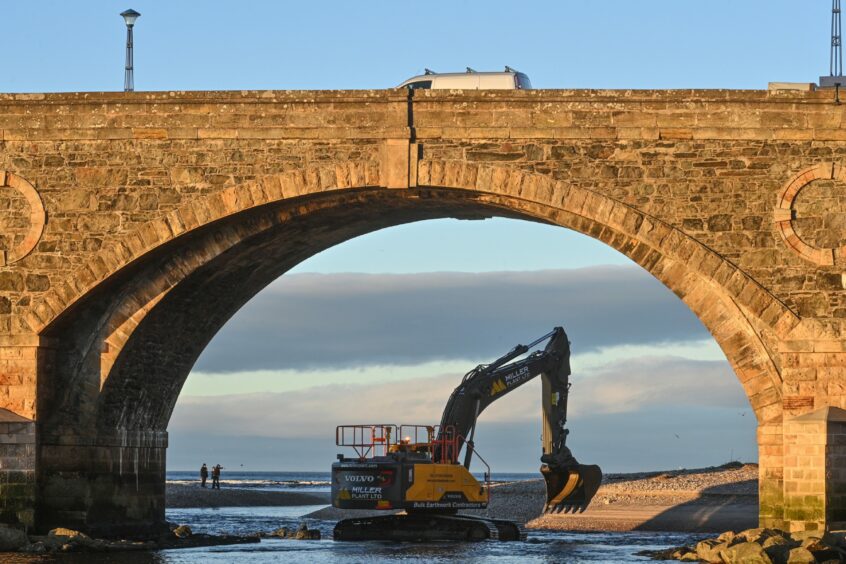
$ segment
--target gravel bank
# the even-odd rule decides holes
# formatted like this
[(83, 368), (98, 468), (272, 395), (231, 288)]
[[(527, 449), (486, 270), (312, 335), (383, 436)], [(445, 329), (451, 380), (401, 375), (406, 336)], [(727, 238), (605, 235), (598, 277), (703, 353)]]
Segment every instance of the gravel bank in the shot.
[(566, 530), (600, 530), (629, 531), (634, 530), (700, 532), (721, 532), (727, 530), (741, 530), (756, 527), (758, 518), (757, 477), (759, 467), (755, 464), (742, 464), (736, 463), (714, 468), (631, 474), (613, 474), (606, 477), (587, 511), (580, 514), (540, 515), (526, 524), (531, 528)]
[(213, 490), (209, 488), (202, 488), (198, 485), (166, 484), (166, 505), (170, 508), (204, 508), (227, 507), (274, 506), (292, 506), (330, 504), (330, 498), (329, 493), (309, 492), (265, 491), (250, 489), (223, 488), (219, 490)]

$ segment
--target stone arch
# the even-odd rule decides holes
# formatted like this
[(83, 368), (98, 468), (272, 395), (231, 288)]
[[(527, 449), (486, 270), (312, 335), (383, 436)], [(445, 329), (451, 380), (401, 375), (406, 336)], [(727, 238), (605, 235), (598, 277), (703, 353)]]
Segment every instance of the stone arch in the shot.
[[(127, 353), (126, 344), (139, 335), (138, 330), (184, 280), (214, 266), (216, 261), (247, 243), (261, 248), (260, 237), (295, 219), (357, 203), (366, 208), (370, 197), (392, 202), (403, 215), (387, 219), (386, 225), (423, 218), (456, 215), (501, 215), (542, 221), (567, 227), (605, 242), (644, 267), (684, 300), (716, 338), (736, 372), (760, 421), (778, 421), (781, 417), (781, 379), (777, 361), (764, 342), (763, 331), (784, 337), (800, 323), (796, 315), (738, 268), (680, 230), (606, 196), (516, 168), (470, 164), (460, 161), (420, 161), (417, 188), (396, 191), (379, 188), (379, 167), (371, 162), (353, 162), (268, 176), (192, 201), (105, 247), (90, 264), (35, 305), (29, 321), (35, 331), (49, 336), (75, 311), (81, 311), (99, 287), (124, 285), (113, 310), (99, 313), (106, 328), (103, 351), (96, 350), (100, 367), (100, 381), (85, 383), (93, 397), (126, 397), (121, 413), (101, 406), (98, 416), (112, 425), (126, 425), (126, 405), (143, 395), (144, 390), (126, 390), (117, 379), (106, 385), (107, 376)], [(131, 290), (120, 280), (152, 260), (154, 277)], [(163, 403), (164, 410), (144, 422), (159, 429), (173, 406)], [(172, 246), (185, 241), (190, 253), (168, 262), (167, 256)], [(249, 296), (241, 296), (215, 322), (221, 325)], [(371, 217), (357, 228), (363, 232), (385, 226)], [(263, 272), (257, 286), (262, 286), (285, 270)], [(356, 235), (339, 230), (340, 238), (326, 240), (331, 244)], [(183, 382), (175, 381), (170, 392), (174, 400)], [(194, 363), (197, 351), (183, 357), (183, 364)], [(422, 215), (412, 210), (430, 206)], [(60, 418), (63, 410), (50, 410)], [(125, 357), (120, 369), (129, 365)]]

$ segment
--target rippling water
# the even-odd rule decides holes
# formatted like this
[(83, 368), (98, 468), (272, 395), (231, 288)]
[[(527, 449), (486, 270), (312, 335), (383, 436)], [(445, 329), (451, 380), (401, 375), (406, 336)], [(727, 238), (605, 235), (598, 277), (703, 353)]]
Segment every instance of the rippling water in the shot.
[[(522, 543), (498, 543), (494, 542), (417, 544), (401, 543), (337, 543), (330, 540), (334, 522), (307, 520), (309, 528), (319, 528), (325, 540), (307, 541), (264, 539), (258, 544), (162, 551), (148, 553), (98, 554), (72, 554), (47, 557), (0, 557), (0, 561), (12, 564), (26, 564), (46, 562), (106, 564), (152, 564), (249, 563), (289, 562), (294, 563), (397, 563), (433, 563), (462, 561), (466, 564), (479, 562), (516, 563), (613, 563), (649, 560), (634, 554), (645, 549), (659, 549), (693, 542), (703, 536), (675, 533), (570, 533), (546, 531), (529, 531), (529, 541)], [(170, 521), (187, 524), (197, 533), (213, 533), (248, 534), (260, 531), (270, 531), (282, 526), (295, 527), (302, 521), (301, 517), (323, 506), (300, 507), (261, 507), (169, 510), (166, 515)]]

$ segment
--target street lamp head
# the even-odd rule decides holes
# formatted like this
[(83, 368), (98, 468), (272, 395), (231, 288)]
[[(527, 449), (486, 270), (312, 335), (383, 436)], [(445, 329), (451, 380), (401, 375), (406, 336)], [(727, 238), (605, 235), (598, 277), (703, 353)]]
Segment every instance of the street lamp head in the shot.
[(124, 19), (127, 27), (132, 27), (134, 24), (137, 18), (142, 15), (136, 11), (132, 9), (128, 9), (120, 14)]

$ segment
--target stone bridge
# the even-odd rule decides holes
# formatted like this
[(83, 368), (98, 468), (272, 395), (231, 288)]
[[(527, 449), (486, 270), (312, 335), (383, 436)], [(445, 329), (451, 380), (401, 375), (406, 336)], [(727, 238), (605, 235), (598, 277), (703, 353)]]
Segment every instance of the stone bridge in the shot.
[(846, 106), (836, 105), (832, 92), (767, 91), (539, 91), (489, 92), (385, 91), (301, 92), (188, 92), (109, 94), (0, 95), (0, 409), (0, 520), (42, 530), (59, 525), (100, 533), (156, 527), (164, 520), (164, 478), (168, 420), (186, 376), (203, 348), (234, 312), (270, 282), (306, 258), (345, 240), (382, 228), (425, 219), (503, 216), (558, 225), (591, 236), (624, 253), (678, 295), (708, 328), (730, 362), (758, 419), (761, 524), (802, 530), (846, 522), (846, 277)]

